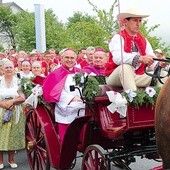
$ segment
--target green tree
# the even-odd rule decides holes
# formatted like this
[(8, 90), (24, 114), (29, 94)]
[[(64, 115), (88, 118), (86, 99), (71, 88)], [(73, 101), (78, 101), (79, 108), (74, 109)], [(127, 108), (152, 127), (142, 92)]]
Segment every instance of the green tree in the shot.
[[(36, 44), (35, 27), (35, 18), (34, 13), (30, 13), (26, 11), (27, 12), (22, 12), (17, 14), (17, 16), (18, 24), (16, 30), (17, 38), (17, 42), (20, 50), (21, 49), (27, 51), (31, 51), (32, 49), (36, 48)], [(62, 23), (58, 21), (57, 17), (55, 15), (51, 9), (50, 9), (46, 11), (45, 10), (45, 15), (46, 41), (46, 45), (47, 49), (51, 48), (55, 48), (58, 49), (62, 48), (61, 43), (62, 45), (63, 37), (62, 37), (64, 30), (65, 32), (64, 27)]]
[[(115, 7), (118, 7), (118, 0), (115, 0), (111, 6), (111, 7), (109, 11), (110, 12), (106, 12), (106, 10), (100, 10), (89, 0), (87, 0), (89, 3), (93, 8), (93, 9), (96, 13), (97, 18), (99, 22), (99, 25), (105, 30), (108, 37), (110, 36), (119, 30), (119, 28), (118, 21), (115, 19), (113, 14), (114, 14)], [(153, 34), (155, 30), (156, 29), (161, 25), (157, 24), (148, 28), (147, 23), (148, 25), (148, 20), (144, 21), (142, 26), (141, 28), (141, 32), (148, 40), (151, 44), (153, 48), (153, 49), (160, 48), (167, 54), (170, 49), (170, 47), (168, 46), (166, 46), (165, 42), (162, 42), (162, 39), (160, 37), (152, 36), (152, 32)]]
[(58, 19), (54, 13), (51, 9), (48, 9), (45, 13), (45, 17), (46, 33), (46, 45), (47, 49), (51, 48), (55, 48), (58, 51), (62, 49), (63, 47), (63, 45), (65, 41), (65, 28), (63, 23), (58, 21)]
[[(16, 48), (16, 45), (15, 34), (14, 30), (17, 24), (16, 19), (15, 13), (14, 15), (12, 11), (10, 8), (2, 6), (1, 4), (0, 6), (0, 29), (1, 37), (4, 37), (3, 40), (7, 40), (4, 42), (9, 42), (12, 47), (12, 48)], [(0, 39), (2, 40), (2, 38)]]
[(153, 50), (160, 48), (161, 50), (162, 48), (165, 54), (166, 52), (168, 56), (168, 51), (170, 50), (170, 46), (168, 46), (164, 43), (166, 42), (163, 42), (161, 38), (156, 36), (152, 36), (153, 32), (154, 34), (155, 29), (157, 29), (160, 25), (161, 24), (157, 24), (148, 28), (147, 23), (149, 21), (145, 20), (142, 25), (140, 29), (140, 31), (148, 40), (151, 44), (153, 49), (155, 49)]
[(86, 47), (90, 46), (99, 47), (99, 46), (107, 49), (108, 47), (107, 42), (104, 41), (105, 37), (105, 32), (98, 24), (81, 21), (83, 22), (78, 22), (74, 24), (66, 30), (66, 38), (67, 36), (65, 43), (65, 47), (71, 47), (76, 49), (80, 49), (82, 47)]
[(87, 13), (83, 13), (78, 11), (79, 12), (74, 12), (73, 16), (72, 16), (68, 18), (68, 22), (66, 23), (66, 27), (69, 28), (73, 25), (77, 23), (78, 22), (82, 22), (83, 21), (84, 22), (93, 23), (93, 24), (97, 22), (96, 18), (93, 16), (88, 15)]
[(96, 5), (95, 5), (89, 0), (87, 0), (92, 7), (93, 7), (93, 11), (97, 12), (96, 13), (97, 19), (100, 26), (107, 34), (108, 37), (114, 33), (117, 32), (118, 28), (118, 23), (116, 19), (114, 17), (114, 11), (118, 4), (117, 5), (118, 1), (119, 0), (115, 0), (111, 6), (108, 12), (106, 10), (102, 9), (103, 10), (98, 9)]
[(68, 23), (66, 24), (67, 28), (67, 34), (69, 31), (69, 35), (68, 39), (73, 38), (72, 40), (68, 41), (67, 45), (68, 44), (71, 43), (73, 47), (77, 48), (86, 47), (90, 45), (94, 46), (95, 47), (102, 47), (108, 50), (108, 41), (113, 33), (117, 31), (118, 26), (117, 21), (114, 21), (113, 10), (115, 8), (117, 0), (115, 1), (111, 7), (111, 8), (108, 13), (104, 10), (98, 10), (97, 7), (88, 0), (89, 4), (92, 5), (93, 9), (96, 13), (97, 17), (95, 16), (90, 16), (86, 13), (84, 14), (80, 12), (76, 12), (73, 16), (68, 18)]
[(18, 24), (15, 30), (18, 47), (18, 50), (32, 51), (31, 50), (36, 48), (35, 31), (35, 25), (34, 14), (32, 11), (31, 13), (26, 11), (22, 11), (22, 12), (16, 14)]
[(69, 16), (68, 21), (66, 24), (66, 36), (65, 47), (70, 46), (72, 46), (72, 48), (79, 49), (82, 47), (94, 46), (95, 47), (102, 47), (108, 49), (107, 38), (106, 38), (107, 36), (105, 31), (99, 24), (98, 20), (93, 16), (89, 16), (88, 14), (79, 12), (75, 12), (72, 17), (70, 17)]

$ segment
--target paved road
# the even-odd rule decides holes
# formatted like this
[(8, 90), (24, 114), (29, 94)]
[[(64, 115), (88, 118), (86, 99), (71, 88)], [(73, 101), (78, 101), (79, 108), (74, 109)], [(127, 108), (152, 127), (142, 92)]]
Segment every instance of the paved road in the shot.
[[(25, 150), (19, 150), (21, 151), (17, 151), (15, 158), (16, 163), (18, 164), (18, 168), (16, 169), (21, 170), (30, 170), (28, 162), (27, 157)], [(4, 163), (5, 167), (4, 170), (11, 170), (11, 169), (7, 163), (7, 154), (5, 154), (4, 157)]]
[[(161, 164), (161, 163), (153, 161), (153, 160), (144, 159), (140, 159), (138, 156), (136, 159), (136, 162), (131, 164), (131, 166), (129, 166), (133, 169), (131, 170), (149, 170), (155, 166), (157, 166)], [(17, 161), (19, 168), (18, 166), (18, 170), (30, 170), (30, 168), (27, 160), (27, 156), (25, 150), (20, 150), (22, 151), (18, 151), (16, 155), (16, 163)], [(80, 170), (81, 166), (81, 159), (79, 158), (75, 167), (74, 170)], [(9, 164), (8, 166), (6, 159), (7, 161), (7, 155), (5, 154), (4, 158), (5, 162), (5, 166), (4, 170), (10, 170)], [(113, 167), (115, 168), (111, 168), (114, 170), (120, 170), (119, 168)], [(52, 167), (51, 170), (54, 170)]]

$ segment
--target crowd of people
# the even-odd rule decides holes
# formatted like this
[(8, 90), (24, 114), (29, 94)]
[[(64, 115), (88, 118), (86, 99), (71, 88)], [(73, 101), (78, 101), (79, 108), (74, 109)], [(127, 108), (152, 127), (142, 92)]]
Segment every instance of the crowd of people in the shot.
[[(14, 64), (15, 73), (20, 73), (21, 78), (30, 78), (38, 75), (46, 77), (50, 73), (62, 65), (61, 57), (63, 52), (65, 49), (61, 50), (58, 55), (58, 53), (56, 53), (55, 49), (51, 48), (43, 53), (39, 53), (38, 51), (34, 49), (28, 54), (27, 53), (23, 51), (19, 51), (17, 54), (14, 49), (10, 50), (9, 52), (5, 51), (5, 52), (0, 54), (0, 77), (3, 75), (2, 70), (2, 65), (8, 60), (12, 61)], [(87, 73), (94, 72), (94, 74), (100, 75), (104, 75), (104, 67), (107, 60), (107, 53), (104, 48), (99, 48), (95, 49), (94, 47), (90, 46), (89, 47), (80, 49), (76, 57), (76, 61), (75, 66), (82, 69)]]
[[(4, 169), (3, 158), (3, 153), (8, 151), (8, 163), (11, 168), (17, 168), (18, 166), (15, 162), (14, 157), (16, 151), (25, 147), (25, 119), (22, 107), (22, 103), (26, 100), (25, 99), (22, 94), (17, 92), (20, 88), (19, 79), (26, 78), (30, 79), (37, 76), (41, 76), (45, 78), (44, 87), (43, 85), (44, 93), (44, 99), (49, 102), (55, 102), (55, 118), (58, 125), (58, 131), (62, 142), (67, 128), (70, 123), (74, 120), (77, 115), (78, 111), (81, 107), (82, 111), (79, 115), (84, 115), (84, 110), (85, 106), (77, 91), (71, 92), (68, 85), (74, 85), (73, 75), (78, 72), (84, 72), (91, 73), (94, 75), (104, 75), (104, 67), (107, 60), (107, 54), (105, 50), (101, 48), (96, 49), (91, 46), (87, 48), (83, 48), (79, 50), (78, 55), (74, 50), (70, 48), (66, 48), (61, 50), (59, 54), (56, 54), (55, 50), (51, 48), (47, 51), (43, 53), (39, 53), (34, 49), (28, 55), (26, 52), (22, 51), (17, 52), (13, 49), (8, 52), (0, 53), (0, 136), (4, 136), (0, 140), (0, 169)], [(5, 115), (8, 117), (10, 114), (11, 118), (8, 120), (3, 120)]]
[[(152, 58), (157, 57), (154, 52), (148, 40), (139, 33), (139, 29), (143, 18), (148, 17), (148, 15), (144, 15), (132, 9), (120, 14), (117, 17), (123, 27), (123, 29), (112, 37), (109, 46), (109, 50), (108, 54), (104, 48), (95, 48), (91, 46), (81, 49), (77, 52), (73, 49), (68, 47), (62, 50), (58, 53), (52, 48), (45, 52), (41, 53), (34, 49), (28, 54), (24, 51), (19, 51), (18, 53), (13, 49), (0, 54), (0, 136), (4, 138), (0, 138), (0, 169), (4, 169), (3, 158), (3, 152), (8, 151), (9, 155), (8, 162), (12, 169), (18, 167), (14, 160), (14, 154), (15, 150), (24, 148), (24, 125), (25, 121), (23, 112), (21, 108), (21, 104), (25, 99), (17, 93), (18, 88), (17, 79), (15, 75), (19, 74), (21, 78), (29, 78), (37, 76), (41, 76), (46, 77), (43, 86), (43, 96), (45, 101), (55, 103), (55, 120), (58, 125), (58, 132), (62, 143), (68, 126), (77, 116), (78, 109), (82, 109), (79, 115), (84, 115), (84, 110), (85, 106), (78, 91), (71, 92), (69, 86), (71, 85), (75, 85), (74, 77), (75, 73), (84, 72), (88, 74), (105, 76), (107, 85), (122, 86), (125, 90), (128, 89), (137, 90), (138, 87), (146, 87), (150, 85), (152, 78), (145, 74), (143, 66), (148, 65), (154, 72), (154, 68), (157, 64)], [(3, 122), (3, 115), (8, 109), (13, 113), (10, 121)], [(165, 66), (165, 62), (160, 62), (159, 65), (163, 67)]]

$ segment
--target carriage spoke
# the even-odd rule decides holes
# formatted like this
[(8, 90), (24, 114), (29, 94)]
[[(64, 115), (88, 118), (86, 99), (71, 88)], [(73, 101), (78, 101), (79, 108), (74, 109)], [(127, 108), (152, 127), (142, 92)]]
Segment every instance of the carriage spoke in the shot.
[(40, 137), (37, 137), (37, 144), (38, 144), (42, 145), (45, 139), (44, 140), (44, 136), (42, 136), (42, 133)]
[(28, 111), (26, 115), (26, 137), (27, 151), (28, 159), (30, 164), (31, 170), (46, 170), (47, 166), (48, 156), (46, 149), (45, 139), (41, 123), (39, 119), (36, 111), (35, 110), (31, 111)]
[(93, 162), (94, 162), (92, 151), (88, 153), (89, 158), (89, 162), (91, 166), (93, 166)]
[(39, 153), (38, 152), (37, 150), (37, 169), (41, 169), (39, 170), (43, 169), (42, 160)]
[(87, 161), (85, 161), (84, 164), (86, 168), (86, 170), (91, 170), (91, 168)]
[(37, 153), (40, 158), (40, 162), (45, 165), (46, 163), (46, 159), (44, 159), (44, 158), (41, 151), (39, 150), (38, 149), (38, 153)]
[(29, 133), (29, 137), (31, 141), (34, 137), (36, 135), (34, 134), (34, 130), (29, 122), (27, 124), (27, 133)]
[(101, 159), (100, 158), (99, 170), (103, 170), (104, 165), (104, 161)]
[(33, 153), (33, 159), (32, 157), (33, 162), (32, 166), (33, 164), (33, 168), (35, 168), (36, 164), (37, 154), (36, 156), (35, 150)]
[(90, 145), (86, 150), (83, 156), (82, 165), (82, 170), (108, 170), (108, 164), (103, 153), (104, 153), (103, 149), (101, 147), (97, 145)]
[(94, 157), (95, 155), (94, 160), (94, 165), (96, 170), (98, 170), (99, 160), (99, 156), (97, 151), (94, 151)]
[(46, 152), (45, 148), (38, 146), (37, 147), (37, 148), (39, 151)]

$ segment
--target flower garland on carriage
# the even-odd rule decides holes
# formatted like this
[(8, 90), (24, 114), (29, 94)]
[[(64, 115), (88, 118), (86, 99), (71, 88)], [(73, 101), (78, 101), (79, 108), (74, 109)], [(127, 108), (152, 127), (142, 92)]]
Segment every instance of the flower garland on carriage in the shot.
[[(154, 108), (156, 101), (157, 98), (160, 91), (160, 87), (154, 86), (149, 86), (151, 87), (141, 88), (136, 91), (132, 91), (131, 89), (123, 91), (117, 92), (119, 91), (106, 91), (106, 93), (111, 103), (111, 104), (107, 106), (108, 110), (112, 113), (117, 112), (124, 117), (126, 117), (127, 109), (128, 106), (133, 106), (133, 107), (138, 109), (142, 106), (144, 106)], [(94, 97), (100, 96), (101, 90), (101, 85), (106, 85), (105, 78), (104, 76), (98, 76), (88, 75), (85, 73), (80, 73), (75, 75), (75, 79), (76, 85), (82, 87), (82, 93), (86, 101), (94, 101)]]
[[(127, 105), (125, 106), (131, 105), (135, 107), (136, 108), (138, 108), (143, 105), (150, 106), (154, 107), (157, 98), (160, 91), (160, 87), (154, 86), (149, 86), (149, 87), (138, 89), (137, 91), (127, 90), (120, 92), (116, 92), (116, 96), (114, 96), (114, 101), (111, 102), (117, 102), (116, 106), (117, 104), (118, 106), (120, 102), (120, 105)], [(76, 85), (77, 86), (82, 88), (82, 95), (85, 101), (90, 101), (90, 102), (94, 101), (94, 98), (100, 95), (100, 91), (101, 91), (100, 85), (106, 85), (105, 78), (104, 76), (100, 76), (88, 75), (85, 73), (77, 73), (74, 77)], [(21, 89), (24, 94), (25, 94), (26, 98), (25, 104), (26, 103), (30, 104), (35, 108), (36, 108), (38, 103), (40, 103), (44, 102), (43, 99), (42, 85), (43, 83), (44, 77), (37, 76), (37, 77), (31, 79), (25, 78), (21, 79)], [(115, 101), (115, 97), (119, 99), (121, 98), (121, 100)], [(113, 101), (113, 96), (112, 99)]]
[[(160, 87), (154, 86), (148, 86), (150, 87), (142, 88), (141, 88), (136, 91), (132, 91), (131, 89), (120, 92), (121, 93), (117, 92), (121, 97), (127, 101), (127, 105), (132, 105), (136, 108), (138, 108), (143, 105), (149, 105), (153, 107), (154, 107), (157, 98), (160, 91)], [(82, 92), (85, 99), (89, 101), (93, 101), (95, 97), (97, 97), (100, 93), (100, 85), (105, 85), (105, 77), (103, 76), (96, 76), (88, 75), (85, 73), (77, 74), (75, 76), (76, 85), (82, 87)]]

